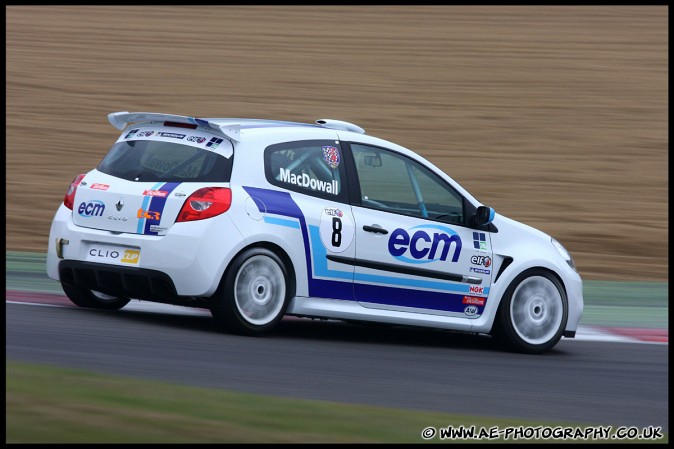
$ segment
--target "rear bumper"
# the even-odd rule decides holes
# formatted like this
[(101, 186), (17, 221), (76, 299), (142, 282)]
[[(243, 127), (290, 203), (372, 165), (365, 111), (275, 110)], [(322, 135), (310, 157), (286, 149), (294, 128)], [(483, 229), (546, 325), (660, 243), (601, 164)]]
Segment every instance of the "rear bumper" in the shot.
[[(126, 297), (139, 298), (144, 295), (148, 299), (166, 295), (174, 297), (209, 297), (215, 292), (228, 263), (245, 245), (243, 237), (226, 213), (211, 219), (173, 225), (165, 236), (157, 236), (121, 233), (121, 234), (76, 226), (72, 220), (72, 211), (61, 205), (52, 222), (47, 258), (47, 272), (50, 278), (64, 282), (99, 286), (93, 290), (105, 292), (115, 288), (134, 293)], [(139, 251), (139, 262), (133, 266), (116, 265), (106, 261), (96, 262), (90, 255), (91, 248), (97, 244), (114, 245)], [(68, 242), (60, 247), (60, 258), (57, 247), (58, 238)], [(133, 279), (139, 280), (140, 286), (133, 287)], [(114, 282), (123, 282), (122, 287), (114, 287)]]
[(178, 295), (172, 280), (168, 275), (160, 271), (130, 267), (122, 267), (114, 265), (70, 260), (62, 260), (58, 266), (59, 275), (61, 282), (78, 286), (115, 296), (146, 300), (163, 303), (197, 307), (209, 307), (208, 300), (203, 298), (183, 297)]
[(165, 297), (176, 297), (177, 293), (173, 282), (169, 276), (162, 272), (154, 270), (142, 269), (131, 267), (120, 267), (113, 265), (71, 260), (64, 260), (59, 263), (59, 275), (61, 282), (78, 286), (116, 296), (131, 297), (139, 299), (153, 299)]

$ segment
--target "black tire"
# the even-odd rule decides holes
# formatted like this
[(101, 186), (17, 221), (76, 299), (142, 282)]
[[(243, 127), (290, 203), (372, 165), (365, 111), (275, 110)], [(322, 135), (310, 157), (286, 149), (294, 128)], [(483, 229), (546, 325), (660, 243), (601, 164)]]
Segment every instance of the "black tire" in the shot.
[(221, 286), (211, 299), (211, 312), (218, 325), (229, 332), (245, 335), (259, 335), (269, 332), (275, 328), (283, 318), (290, 299), (294, 294), (289, 282), (288, 269), (283, 261), (277, 254), (265, 248), (250, 248), (237, 256), (227, 270)]
[(545, 269), (529, 269), (518, 275), (508, 287), (499, 306), (499, 310), (495, 319), (492, 334), (497, 341), (508, 349), (523, 353), (536, 354), (546, 352), (558, 343), (566, 326), (568, 315), (568, 302), (565, 290), (558, 278)]
[(62, 288), (70, 300), (75, 304), (81, 307), (109, 310), (118, 310), (127, 305), (131, 298), (116, 297), (104, 294), (99, 292), (95, 292), (89, 289), (68, 284), (62, 283)]

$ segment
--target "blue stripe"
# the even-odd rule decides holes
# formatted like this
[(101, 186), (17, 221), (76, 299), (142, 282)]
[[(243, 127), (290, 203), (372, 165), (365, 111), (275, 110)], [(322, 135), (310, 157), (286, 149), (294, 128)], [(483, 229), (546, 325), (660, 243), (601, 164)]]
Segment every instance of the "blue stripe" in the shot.
[(284, 192), (272, 190), (243, 186), (244, 190), (252, 197), (260, 212), (295, 218), (299, 220), (302, 234), (305, 251), (305, 258), (309, 284), (309, 292), (311, 296), (311, 281), (313, 278), (311, 268), (311, 264), (309, 250), (309, 242), (306, 229), (306, 224), (304, 216), (301, 210), (293, 200), (288, 192)]
[[(144, 218), (138, 218), (137, 233), (142, 234), (145, 227), (145, 223), (146, 219)], [(141, 205), (142, 210), (147, 210), (152, 199), (152, 197), (148, 196), (143, 199), (142, 206)], [(156, 190), (164, 183), (159, 182), (152, 186), (151, 190)]]
[(150, 228), (153, 225), (159, 225), (161, 220), (161, 215), (163, 212), (167, 198), (176, 187), (182, 183), (179, 182), (167, 182), (160, 187), (152, 190), (156, 190), (166, 191), (167, 195), (164, 197), (150, 197), (151, 199), (149, 211), (160, 213), (160, 220), (150, 219), (145, 219), (144, 234), (147, 235), (158, 235), (158, 231), (151, 231)]
[[(469, 293), (470, 285), (459, 283), (415, 279), (360, 273), (355, 273), (333, 270), (327, 268), (327, 253), (320, 239), (320, 232), (319, 227), (311, 225), (310, 230), (315, 274), (318, 276), (335, 278), (340, 279), (354, 279), (360, 281), (402, 286), (415, 288), (432, 289), (447, 291), (463, 295)], [(488, 294), (488, 288), (485, 288), (485, 294)]]
[(269, 224), (284, 226), (292, 228), (300, 229), (300, 226), (298, 222), (290, 220), (282, 219), (275, 217), (264, 216), (264, 221)]
[[(308, 274), (309, 296), (354, 301), (355, 297), (354, 293), (355, 289), (366, 298), (364, 302), (388, 305), (463, 313), (467, 305), (462, 303), (463, 295), (472, 295), (467, 284), (433, 281), (377, 275), (330, 269), (327, 263), (326, 250), (320, 239), (320, 231), (318, 226), (307, 226), (305, 219), (299, 207), (294, 201), (289, 193), (251, 187), (242, 187), (252, 197), (260, 212), (279, 215), (298, 219), (299, 223), (274, 217), (265, 217), (265, 222), (282, 226), (299, 227), (302, 233)], [(354, 278), (358, 281), (380, 283), (388, 285), (375, 285), (353, 282)], [(316, 276), (333, 278), (333, 280), (315, 279), (312, 274), (312, 266)], [(484, 306), (476, 306), (478, 310), (477, 316), (482, 313)], [(442, 290), (444, 291), (421, 291), (417, 288)], [(484, 296), (488, 295), (489, 289), (487, 286), (484, 290)], [(390, 285), (398, 285), (408, 288), (391, 287)]]

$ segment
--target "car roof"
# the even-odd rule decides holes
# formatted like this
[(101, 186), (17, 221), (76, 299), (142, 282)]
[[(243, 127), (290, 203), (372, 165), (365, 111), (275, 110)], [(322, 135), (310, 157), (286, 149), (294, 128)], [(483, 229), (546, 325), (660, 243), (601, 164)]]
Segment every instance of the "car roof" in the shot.
[(182, 123), (207, 127), (218, 131), (231, 140), (237, 141), (241, 139), (240, 130), (246, 130), (246, 132), (264, 131), (270, 128), (280, 128), (293, 129), (291, 128), (321, 130), (330, 129), (365, 134), (364, 129), (351, 123), (332, 119), (320, 119), (314, 124), (275, 120), (242, 118), (200, 118), (162, 113), (132, 112), (123, 111), (108, 114), (108, 119), (114, 127), (123, 130), (132, 122), (135, 126), (143, 123), (162, 122), (160, 121)]

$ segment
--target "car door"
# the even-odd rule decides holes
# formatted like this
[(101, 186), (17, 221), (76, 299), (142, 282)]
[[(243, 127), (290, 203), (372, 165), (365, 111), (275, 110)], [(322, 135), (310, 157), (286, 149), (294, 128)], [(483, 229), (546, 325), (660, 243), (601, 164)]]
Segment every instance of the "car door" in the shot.
[(274, 233), (288, 233), (287, 242), (294, 242), (290, 251), (303, 251), (307, 270), (307, 294), (311, 297), (347, 300), (353, 301), (353, 266), (345, 266), (330, 261), (329, 255), (337, 255), (350, 259), (355, 257), (355, 237), (353, 216), (348, 201), (346, 175), (339, 140), (302, 140), (271, 145), (265, 149), (265, 166), (267, 180), (273, 185), (282, 189), (272, 191), (248, 188), (249, 193), (264, 205), (266, 223), (271, 225)]
[(491, 280), (491, 263), (492, 257), (489, 232), (472, 229), (465, 224), (468, 220), (464, 212), (464, 199), (448, 183), (418, 162), (397, 152), (368, 145), (350, 144), (356, 173), (358, 195), (352, 207), (355, 224), (354, 296), (363, 307), (393, 310), (411, 311), (468, 318), (475, 318), (481, 315), (488, 297)]

